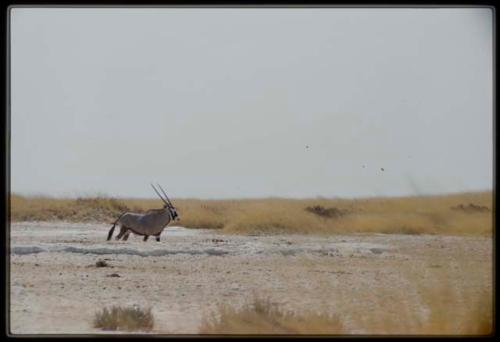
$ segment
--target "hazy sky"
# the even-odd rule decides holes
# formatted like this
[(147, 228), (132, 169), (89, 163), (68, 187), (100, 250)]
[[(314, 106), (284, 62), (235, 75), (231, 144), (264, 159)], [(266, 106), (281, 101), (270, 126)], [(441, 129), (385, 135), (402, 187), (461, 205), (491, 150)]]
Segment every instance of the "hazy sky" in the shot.
[(492, 125), (492, 11), (485, 8), (396, 9), (298, 8), (279, 9), (207, 8), (92, 9), (88, 8), (15, 8), (11, 12), (11, 190), (16, 193), (61, 196), (98, 195), (146, 197), (155, 196), (148, 182), (160, 182), (172, 197), (225, 198), (250, 197), (347, 197), (428, 194), (492, 189), (493, 148)]

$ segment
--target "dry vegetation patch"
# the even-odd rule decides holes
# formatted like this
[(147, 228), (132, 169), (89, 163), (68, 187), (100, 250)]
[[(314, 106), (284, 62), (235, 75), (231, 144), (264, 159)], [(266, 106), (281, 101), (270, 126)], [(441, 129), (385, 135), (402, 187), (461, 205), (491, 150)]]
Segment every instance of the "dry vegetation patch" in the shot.
[(16, 195), (11, 195), (11, 219), (14, 221), (44, 221), (61, 220), (73, 222), (102, 222), (111, 221), (117, 218), (123, 212), (130, 209), (123, 201), (112, 198), (100, 197), (69, 199), (65, 199), (45, 197), (27, 197)]
[[(363, 233), (438, 234), (466, 234), (489, 235), (492, 231), (492, 192), (447, 195), (392, 198), (346, 199), (284, 199), (280, 198), (237, 200), (172, 199), (179, 211), (180, 219), (176, 224), (189, 228), (207, 228), (220, 229), (224, 232), (248, 234), (299, 233), (304, 234)], [(118, 200), (104, 197), (69, 199), (58, 199), (42, 197), (27, 197), (11, 195), (11, 220), (16, 221), (37, 221), (64, 220), (76, 222), (104, 222), (110, 224), (124, 211), (144, 212), (149, 209), (162, 207), (160, 201), (152, 199), (126, 199)], [(466, 207), (463, 203), (470, 203)]]
[[(380, 302), (380, 310), (367, 309), (361, 312), (355, 313), (349, 312), (350, 327), (369, 335), (462, 335), (485, 336), (493, 333), (493, 320), (492, 297), (488, 291), (478, 293), (471, 289), (463, 289), (459, 291), (450, 284), (445, 284), (435, 287), (417, 281), (415, 285), (419, 294), (419, 305), (410, 305), (409, 298), (402, 298), (397, 305), (397, 315), (388, 313), (384, 308), (395, 304)], [(288, 312), (267, 300), (255, 299), (254, 302), (237, 309), (228, 305), (220, 305), (217, 312), (203, 319), (199, 334), (222, 334), (271, 335), (275, 334), (300, 335), (349, 335), (353, 332), (346, 326), (345, 313), (339, 311), (333, 314), (319, 313), (306, 310), (302, 313)], [(374, 292), (373, 297), (380, 294)]]
[(384, 310), (376, 312), (362, 314), (356, 324), (371, 334), (433, 335), (468, 335), (481, 336), (490, 335), (493, 331), (493, 299), (491, 291), (486, 286), (480, 290), (458, 286), (450, 281), (448, 271), (443, 270), (443, 278), (431, 283), (420, 280), (418, 274), (411, 274), (407, 276), (417, 290), (419, 305), (415, 306), (409, 306), (409, 298), (402, 298), (397, 311), (397, 317), (387, 314)]
[(312, 206), (306, 207), (306, 211), (310, 212), (317, 215), (328, 218), (334, 218), (343, 216), (349, 212), (346, 210), (341, 209), (333, 207), (334, 208), (326, 208), (319, 205), (315, 205), (317, 206), (311, 207)]
[(311, 312), (310, 313), (298, 314), (292, 312), (288, 312), (276, 305), (271, 303), (269, 299), (262, 299), (256, 298), (252, 303), (242, 308), (238, 309), (225, 305), (221, 305), (216, 313), (210, 318), (205, 318), (202, 323), (199, 334), (257, 334), (261, 335), (280, 334), (294, 335), (309, 334), (342, 334), (344, 330), (339, 318), (335, 316)]
[(154, 324), (154, 320), (151, 308), (143, 309), (136, 307), (126, 307), (114, 306), (110, 308), (104, 308), (100, 311), (96, 312), (94, 320), (94, 327), (106, 330), (141, 331), (149, 331), (153, 329)]
[(457, 206), (452, 207), (451, 209), (456, 210), (458, 210), (466, 212), (489, 212), (490, 210), (487, 206), (483, 206), (474, 204), (470, 202), (468, 206), (461, 204)]

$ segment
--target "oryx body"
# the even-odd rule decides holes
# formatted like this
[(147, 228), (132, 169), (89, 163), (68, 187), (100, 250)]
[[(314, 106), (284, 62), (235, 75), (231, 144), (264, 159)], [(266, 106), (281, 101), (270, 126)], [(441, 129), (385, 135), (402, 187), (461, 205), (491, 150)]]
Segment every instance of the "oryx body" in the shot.
[(165, 204), (163, 208), (159, 209), (153, 209), (143, 214), (128, 212), (123, 213), (114, 223), (109, 232), (107, 240), (110, 240), (116, 225), (120, 225), (120, 231), (116, 238), (118, 240), (123, 237), (123, 240), (127, 240), (131, 232), (138, 235), (144, 236), (144, 241), (146, 241), (150, 235), (155, 236), (157, 241), (160, 241), (160, 235), (167, 225), (178, 217), (175, 207), (172, 204), (161, 187), (160, 187), (166, 198), (165, 200), (153, 186), (154, 189)]

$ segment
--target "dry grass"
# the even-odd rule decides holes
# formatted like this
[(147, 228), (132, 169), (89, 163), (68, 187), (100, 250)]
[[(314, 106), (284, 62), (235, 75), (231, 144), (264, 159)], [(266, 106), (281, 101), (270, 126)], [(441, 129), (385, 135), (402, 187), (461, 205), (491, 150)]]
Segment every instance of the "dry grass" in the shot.
[[(487, 235), (492, 233), (492, 221), (493, 197), (491, 191), (480, 193), (466, 193), (441, 196), (429, 196), (390, 198), (351, 199), (284, 199), (218, 200), (172, 199), (176, 205), (181, 219), (177, 224), (190, 228), (218, 228), (229, 233), (258, 234), (281, 233), (375, 233), (432, 234), (470, 234)], [(72, 199), (59, 199), (39, 197), (29, 198), (16, 195), (11, 195), (11, 220), (16, 221), (33, 221), (64, 220), (78, 222), (101, 222), (112, 223), (124, 210), (143, 211), (160, 207), (160, 200), (127, 199), (119, 200), (104, 197)], [(485, 210), (456, 210), (462, 206), (472, 209), (471, 205), (489, 208)], [(321, 213), (341, 213), (341, 215), (326, 215)]]
[[(374, 311), (366, 310), (353, 315), (351, 325), (357, 329), (363, 331), (363, 335), (434, 335), (447, 336), (451, 335), (472, 336), (484, 336), (493, 334), (493, 317), (491, 293), (481, 292), (479, 295), (470, 290), (459, 293), (451, 287), (441, 286), (434, 288), (427, 286), (419, 286), (421, 305), (413, 306), (403, 301), (399, 304), (398, 312), (396, 316), (388, 314), (384, 309)], [(272, 304), (269, 300), (255, 299), (253, 303), (238, 309), (225, 305), (219, 306), (218, 311), (209, 317), (205, 316), (199, 331), (200, 334), (240, 335), (271, 335), (276, 334), (299, 335), (351, 335), (342, 319), (342, 311), (335, 314), (325, 314), (310, 312), (300, 314), (287, 312)], [(422, 315), (418, 309), (423, 307), (428, 314)], [(388, 303), (381, 303), (384, 308)]]
[[(383, 310), (371, 313), (361, 313), (355, 323), (369, 334), (384, 335), (438, 335), (485, 336), (493, 333), (493, 301), (491, 289), (486, 285), (480, 289), (462, 287), (452, 283), (446, 274), (433, 284), (419, 281), (416, 274), (409, 277), (416, 290), (417, 295), (416, 299), (400, 298), (400, 302), (395, 306), (397, 315), (391, 314)], [(380, 303), (383, 308), (388, 303)]]
[(312, 312), (298, 315), (292, 312), (287, 312), (270, 302), (269, 299), (265, 300), (256, 298), (253, 303), (240, 309), (236, 309), (230, 306), (225, 305), (219, 306), (219, 311), (213, 315), (218, 318), (205, 318), (198, 333), (203, 334), (220, 334), (235, 335), (239, 334), (248, 335), (293, 335), (316, 334), (331, 335), (342, 334), (344, 330), (339, 318), (335, 316), (330, 316)]
[(103, 329), (104, 330), (140, 331), (149, 331), (153, 329), (154, 323), (154, 319), (150, 308), (144, 310), (139, 308), (114, 306), (109, 309), (104, 307), (102, 311), (96, 312), (94, 320), (94, 327)]
[(105, 222), (120, 214), (124, 211), (129, 209), (127, 205), (122, 201), (111, 198), (97, 197), (91, 198), (64, 199), (45, 197), (27, 197), (16, 195), (11, 195), (11, 219), (14, 221), (37, 221), (66, 220), (74, 222)]
[(491, 293), (482, 293), (479, 295), (470, 293), (466, 290), (460, 291), (466, 293), (460, 293), (452, 288), (453, 287), (442, 287), (434, 290), (427, 287), (421, 289), (421, 295), (424, 305), (430, 310), (427, 319), (419, 321), (419, 325), (417, 328), (422, 334), (429, 335), (490, 335), (493, 331), (493, 315), (492, 298)]

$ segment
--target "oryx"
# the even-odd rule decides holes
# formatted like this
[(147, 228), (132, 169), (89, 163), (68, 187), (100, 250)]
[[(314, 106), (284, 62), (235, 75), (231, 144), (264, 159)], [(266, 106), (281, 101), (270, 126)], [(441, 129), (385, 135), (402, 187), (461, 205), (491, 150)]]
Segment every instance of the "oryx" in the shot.
[(176, 219), (178, 220), (178, 215), (176, 209), (171, 202), (162, 187), (158, 184), (165, 197), (164, 199), (152, 183), (151, 185), (154, 190), (164, 203), (164, 207), (160, 209), (152, 209), (143, 214), (134, 213), (130, 212), (126, 212), (120, 215), (111, 228), (108, 234), (107, 240), (109, 241), (111, 238), (116, 225), (120, 225), (120, 231), (116, 238), (118, 240), (123, 237), (124, 241), (128, 239), (130, 232), (144, 237), (143, 241), (146, 241), (150, 235), (154, 235), (156, 237), (156, 241), (160, 241), (160, 235), (165, 227), (172, 221)]

